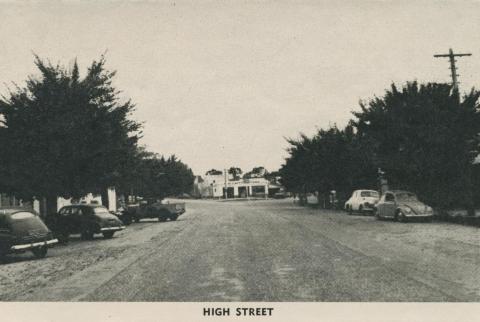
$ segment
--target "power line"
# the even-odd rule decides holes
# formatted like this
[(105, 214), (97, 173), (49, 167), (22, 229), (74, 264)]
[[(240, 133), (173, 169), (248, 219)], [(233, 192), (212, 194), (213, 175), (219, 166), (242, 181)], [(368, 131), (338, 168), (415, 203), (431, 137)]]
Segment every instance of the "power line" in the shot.
[(456, 62), (455, 57), (469, 56), (473, 55), (470, 53), (454, 54), (452, 49), (450, 48), (448, 54), (437, 54), (433, 56), (437, 58), (444, 57), (448, 57), (450, 62), (451, 75), (453, 88), (454, 90), (458, 91), (458, 82), (457, 78), (458, 76), (456, 67), (455, 62)]

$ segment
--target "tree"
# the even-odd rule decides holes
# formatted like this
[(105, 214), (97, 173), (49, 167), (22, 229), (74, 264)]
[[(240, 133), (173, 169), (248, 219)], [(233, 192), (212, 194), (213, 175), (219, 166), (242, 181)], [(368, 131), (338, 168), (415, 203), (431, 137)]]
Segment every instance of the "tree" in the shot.
[(126, 196), (129, 195), (134, 196), (139, 195), (142, 188), (142, 178), (144, 174), (145, 160), (156, 157), (156, 154), (148, 151), (145, 146), (140, 146), (133, 152), (129, 163), (122, 164), (123, 168), (121, 172), (123, 173), (122, 177), (118, 181), (115, 187), (117, 194)]
[(98, 192), (117, 183), (128, 170), (127, 166), (133, 162), (141, 124), (129, 119), (135, 107), (130, 101), (120, 102), (117, 91), (112, 84), (115, 73), (105, 70), (105, 57), (93, 62), (88, 69), (85, 77), (81, 78), (76, 61), (71, 70), (45, 62), (36, 56), (35, 64), (40, 73), (39, 77), (29, 76), (24, 87), (15, 86), (14, 90), (0, 99), (0, 115), (4, 118), (0, 122), (0, 145), (4, 152), (0, 153), (0, 180), (3, 190), (23, 198), (39, 197), (43, 196), (47, 198), (48, 212), (56, 211), (56, 196), (80, 197), (89, 192)]
[(299, 140), (287, 139), (287, 141), (291, 146), (286, 150), (290, 155), (280, 169), (280, 173), (282, 178), (282, 183), (286, 188), (289, 191), (296, 193), (306, 193), (307, 191), (311, 191), (310, 180), (312, 172), (312, 139), (301, 133), (301, 137)]
[(236, 167), (230, 167), (228, 170), (228, 174), (231, 174), (233, 176), (233, 180), (238, 180), (240, 179), (242, 174), (242, 170), (240, 168)]
[(261, 178), (266, 177), (264, 176), (268, 174), (268, 171), (262, 166), (258, 166), (260, 167), (254, 167), (251, 171), (247, 172), (244, 176), (244, 178)]
[(212, 169), (208, 171), (207, 170), (206, 175), (223, 175), (223, 172), (219, 170), (213, 169)]
[(386, 171), (390, 186), (412, 190), (428, 203), (434, 206), (445, 207), (465, 206), (470, 208), (472, 204), (471, 170), (473, 159), (477, 153), (477, 135), (480, 131), (478, 108), (479, 92), (473, 90), (461, 99), (451, 85), (431, 83), (420, 85), (416, 82), (409, 82), (400, 90), (393, 84), (382, 98), (375, 98), (366, 104), (361, 102), (361, 112), (353, 113), (356, 118), (353, 123), (358, 132), (358, 136), (371, 142), (379, 166)]
[(480, 204), (480, 186), (475, 179), (480, 177), (480, 167), (473, 162), (479, 151), (480, 135), (479, 93), (473, 89), (461, 99), (451, 85), (430, 83), (420, 85), (415, 82), (409, 82), (400, 90), (393, 84), (382, 98), (377, 97), (367, 103), (360, 102), (361, 111), (353, 113), (355, 117), (342, 131), (335, 126), (325, 130), (321, 129), (312, 137), (301, 135), (300, 140), (289, 140), (289, 156), (280, 170), (284, 185), (291, 191), (303, 193), (317, 191), (325, 195), (332, 189), (345, 196), (353, 190), (361, 188), (374, 189), (377, 185), (377, 170), (380, 166), (386, 173), (391, 188), (411, 190), (430, 205), (443, 208), (462, 207), (472, 208), (474, 203)]
[(168, 196), (175, 196), (187, 192), (191, 192), (194, 179), (193, 171), (185, 164), (179, 160), (173, 155), (167, 158), (160, 156), (154, 155), (149, 157), (144, 158), (141, 162), (138, 181), (138, 185), (136, 189), (139, 195), (149, 198), (157, 198), (162, 199)]
[(327, 199), (331, 191), (335, 190), (341, 199), (345, 199), (355, 188), (374, 188), (376, 175), (372, 160), (370, 156), (368, 147), (362, 146), (363, 142), (356, 137), (350, 124), (343, 131), (334, 126), (326, 130), (321, 129), (312, 138), (302, 135), (299, 140), (289, 139), (290, 147), (288, 151), (290, 155), (280, 170), (282, 182), (288, 190), (303, 195), (308, 192), (318, 192), (320, 198)]
[(281, 175), (279, 171), (271, 171), (273, 172), (268, 172), (265, 176), (265, 178), (273, 184), (279, 184), (278, 179), (279, 179)]

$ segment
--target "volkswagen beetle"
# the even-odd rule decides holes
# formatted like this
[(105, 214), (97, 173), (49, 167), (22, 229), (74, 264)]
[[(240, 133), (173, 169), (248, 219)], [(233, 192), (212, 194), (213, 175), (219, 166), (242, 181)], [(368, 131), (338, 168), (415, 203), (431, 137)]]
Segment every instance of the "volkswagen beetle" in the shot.
[(433, 209), (427, 205), (418, 200), (417, 196), (413, 193), (406, 191), (394, 190), (392, 191), (388, 191), (382, 196), (375, 209), (375, 215), (378, 219), (391, 218), (397, 221), (404, 222), (408, 221), (410, 219), (426, 219), (431, 220), (433, 217)]

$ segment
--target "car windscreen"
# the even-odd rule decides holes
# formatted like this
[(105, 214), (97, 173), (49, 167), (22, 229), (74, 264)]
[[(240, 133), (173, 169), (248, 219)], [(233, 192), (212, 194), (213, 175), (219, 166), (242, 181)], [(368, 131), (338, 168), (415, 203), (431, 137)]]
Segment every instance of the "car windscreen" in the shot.
[(418, 201), (418, 200), (415, 194), (406, 192), (402, 193), (399, 193), (395, 194), (397, 201), (403, 201), (401, 202), (412, 201)]
[(11, 214), (7, 217), (7, 221), (8, 225), (13, 232), (19, 234), (27, 234), (32, 231), (36, 231), (47, 232), (48, 229), (39, 217), (33, 213), (26, 211), (22, 211)]
[(375, 191), (362, 191), (361, 193), (361, 197), (372, 197), (377, 198), (379, 197), (379, 193)]
[(93, 211), (94, 215), (101, 217), (107, 218), (112, 216), (112, 215), (107, 208), (103, 207), (96, 207), (92, 209), (94, 210)]
[(96, 214), (109, 213), (108, 209), (104, 207), (96, 207), (94, 208), (93, 209), (93, 213)]

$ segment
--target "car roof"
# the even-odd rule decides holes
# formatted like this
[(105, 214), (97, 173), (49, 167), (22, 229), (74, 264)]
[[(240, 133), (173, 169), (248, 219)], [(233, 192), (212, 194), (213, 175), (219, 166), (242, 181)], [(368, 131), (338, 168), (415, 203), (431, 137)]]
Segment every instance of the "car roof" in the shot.
[(67, 205), (61, 208), (70, 207), (86, 207), (91, 208), (104, 207), (105, 209), (105, 206), (98, 204), (86, 204), (78, 203), (80, 204), (75, 204)]
[(26, 211), (34, 213), (36, 213), (35, 210), (29, 208), (21, 207), (0, 207), (0, 215), (10, 215), (14, 213), (22, 211)]
[(403, 190), (388, 190), (390, 191), (385, 191), (387, 192), (395, 194), (402, 193), (407, 193), (415, 195), (415, 193), (409, 191)]

